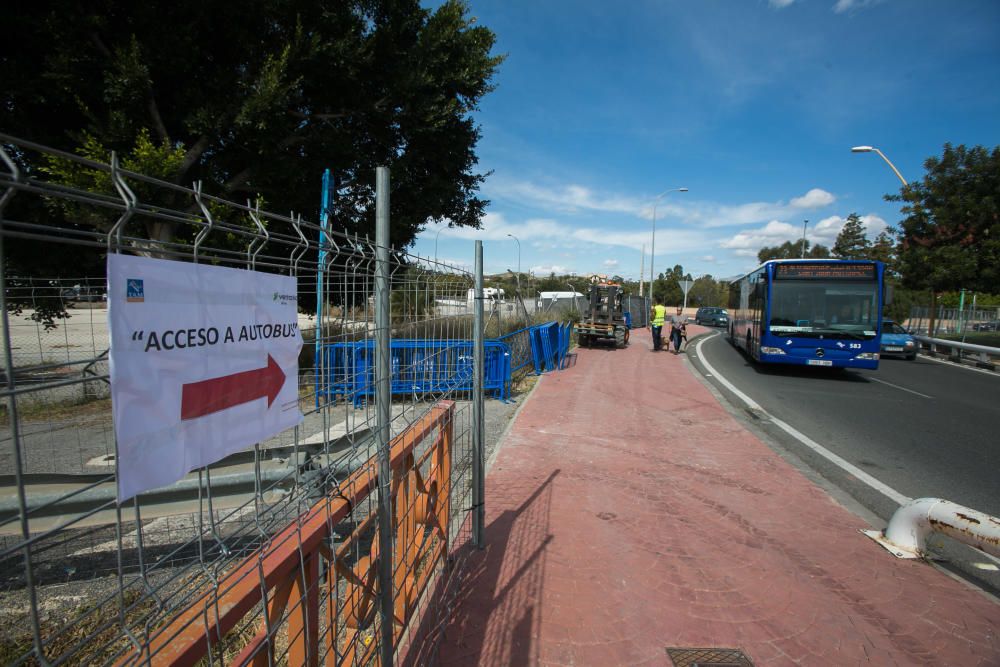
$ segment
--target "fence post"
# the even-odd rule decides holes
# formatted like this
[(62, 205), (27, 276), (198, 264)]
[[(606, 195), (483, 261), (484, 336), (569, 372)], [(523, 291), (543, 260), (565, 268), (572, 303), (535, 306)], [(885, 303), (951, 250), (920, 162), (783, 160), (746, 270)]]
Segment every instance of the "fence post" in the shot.
[(484, 300), (483, 293), (483, 248), (481, 239), (475, 242), (475, 279), (474, 326), (473, 420), (473, 503), (472, 530), (473, 544), (480, 549), (484, 548), (484, 504), (485, 482), (484, 441), (484, 400), (483, 396), (484, 354), (483, 309)]
[[(33, 568), (33, 561), (23, 469), (17, 397), (14, 393), (16, 386), (9, 318), (6, 300), (6, 290), (3, 237), (0, 233), (0, 318), (2, 325), (4, 364), (6, 379), (8, 418), (17, 489), (25, 578), (25, 584), (27, 589), (32, 632), (32, 638), (36, 659), (43, 665), (48, 665), (42, 643), (38, 603), (35, 586)], [(3, 227), (3, 210), (13, 196), (14, 188), (9, 188), (0, 199), (0, 232)], [(11, 167), (11, 171), (16, 174), (16, 170), (9, 161), (5, 152), (0, 147), (0, 154)]]
[(391, 411), (390, 314), (389, 254), (390, 240), (389, 190), (389, 171), (387, 167), (376, 167), (376, 259), (375, 276), (376, 366), (375, 370), (376, 434), (378, 469), (378, 518), (379, 552), (377, 566), (378, 592), (380, 619), (380, 667), (390, 667), (393, 663), (394, 608), (393, 597), (393, 539), (390, 454), (391, 435), (390, 431)]

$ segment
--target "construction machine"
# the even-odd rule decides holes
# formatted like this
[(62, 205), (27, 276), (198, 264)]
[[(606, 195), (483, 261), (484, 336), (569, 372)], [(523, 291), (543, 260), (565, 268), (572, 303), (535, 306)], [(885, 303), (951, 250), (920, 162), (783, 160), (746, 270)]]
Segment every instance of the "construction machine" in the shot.
[(579, 344), (584, 347), (589, 347), (595, 343), (604, 342), (613, 342), (616, 348), (623, 348), (628, 344), (629, 332), (623, 313), (623, 289), (621, 285), (610, 281), (605, 276), (592, 276), (588, 291), (588, 308), (582, 315), (582, 319), (574, 327)]

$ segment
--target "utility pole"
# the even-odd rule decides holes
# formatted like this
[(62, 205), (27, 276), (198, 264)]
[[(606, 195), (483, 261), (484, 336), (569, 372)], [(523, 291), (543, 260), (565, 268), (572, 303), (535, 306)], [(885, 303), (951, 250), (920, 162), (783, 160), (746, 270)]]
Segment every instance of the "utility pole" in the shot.
[(802, 258), (806, 258), (806, 229), (808, 224), (808, 220), (806, 219), (803, 224), (802, 249), (801, 254)]

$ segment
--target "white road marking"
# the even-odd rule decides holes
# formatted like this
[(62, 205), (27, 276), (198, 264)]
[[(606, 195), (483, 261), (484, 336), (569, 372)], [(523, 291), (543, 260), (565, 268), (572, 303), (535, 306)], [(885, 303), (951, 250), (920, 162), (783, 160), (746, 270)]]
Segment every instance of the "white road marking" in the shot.
[(717, 381), (738, 397), (750, 408), (758, 411), (765, 415), (769, 420), (801, 443), (843, 470), (900, 505), (904, 505), (913, 499), (902, 494), (819, 444), (790, 425), (768, 413), (759, 404), (737, 388), (713, 368), (704, 355), (700, 355), (700, 347), (702, 343), (718, 334), (713, 335), (699, 340), (698, 349), (701, 362)]
[(895, 388), (924, 398), (933, 399), (933, 397), (895, 384), (882, 380), (870, 376), (866, 376), (867, 379), (875, 382)]

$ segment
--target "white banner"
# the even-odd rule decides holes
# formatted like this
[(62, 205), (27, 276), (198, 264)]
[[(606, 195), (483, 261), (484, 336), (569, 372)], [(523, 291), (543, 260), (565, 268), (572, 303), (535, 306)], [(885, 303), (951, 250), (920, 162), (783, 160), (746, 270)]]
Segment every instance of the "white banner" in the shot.
[(298, 404), (298, 355), (303, 342), (297, 321), (297, 282), (293, 277), (229, 268), (114, 254), (108, 257), (108, 296), (111, 346), (110, 357), (112, 401), (117, 445), (118, 497), (119, 503), (142, 492), (176, 482), (187, 473), (275, 435), (303, 421)]

